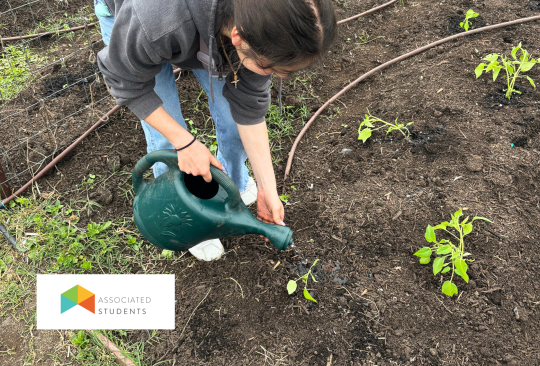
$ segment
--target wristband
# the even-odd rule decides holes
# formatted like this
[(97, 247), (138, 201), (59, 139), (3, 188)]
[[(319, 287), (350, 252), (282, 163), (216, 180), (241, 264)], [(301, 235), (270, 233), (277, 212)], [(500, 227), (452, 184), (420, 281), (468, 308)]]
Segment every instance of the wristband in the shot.
[(176, 152), (178, 152), (187, 148), (191, 145), (196, 141), (196, 137), (194, 137), (192, 141), (183, 147), (176, 149), (173, 150)]

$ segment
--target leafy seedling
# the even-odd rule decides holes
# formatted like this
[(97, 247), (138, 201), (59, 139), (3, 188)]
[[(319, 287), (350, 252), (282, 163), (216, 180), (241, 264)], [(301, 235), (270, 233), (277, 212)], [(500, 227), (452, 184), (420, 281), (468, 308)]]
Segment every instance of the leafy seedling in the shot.
[[(364, 144), (371, 136), (372, 132), (384, 128), (388, 128), (385, 134), (388, 134), (395, 130), (400, 131), (405, 138), (408, 139), (410, 135), (408, 128), (405, 126), (410, 126), (414, 122), (410, 122), (406, 124), (397, 124), (397, 117), (393, 124), (385, 121), (379, 118), (372, 116), (368, 110), (364, 120), (360, 125), (358, 131), (358, 140), (362, 140)], [(376, 124), (380, 124), (379, 128)]]
[(470, 23), (469, 22), (470, 19), (475, 18), (479, 16), (479, 14), (474, 12), (472, 9), (469, 9), (466, 14), (464, 21), (460, 23), (460, 27), (467, 31), (469, 30)]
[[(519, 75), (530, 70), (534, 67), (534, 65), (540, 62), (540, 60), (535, 60), (534, 58), (530, 58), (530, 54), (523, 48), (521, 43), (511, 51), (511, 55), (512, 59), (508, 59), (506, 55), (501, 55), (494, 53), (482, 58), (486, 61), (489, 61), (489, 64), (483, 63), (479, 64), (475, 70), (476, 78), (480, 77), (484, 71), (487, 72), (492, 71), (493, 75), (493, 80), (495, 82), (501, 70), (506, 72), (507, 87), (506, 92), (506, 98), (511, 99), (513, 93), (521, 94), (521, 92), (514, 89), (515, 83), (518, 78), (526, 78), (535, 89), (535, 82), (528, 76)], [(519, 59), (517, 56), (519, 51)]]
[(282, 202), (287, 203), (288, 203), (288, 202), (290, 195), (291, 194), (282, 194), (284, 195), (280, 195), (279, 197)]
[(307, 286), (309, 279), (310, 276), (312, 280), (312, 281), (316, 283), (317, 282), (315, 278), (312, 273), (312, 269), (316, 264), (319, 260), (320, 259), (316, 259), (311, 266), (307, 273), (304, 275), (295, 280), (290, 280), (287, 285), (287, 290), (289, 295), (293, 294), (296, 291), (297, 287), (297, 281), (301, 280), (305, 283), (304, 284), (303, 294), (306, 299), (314, 302), (317, 303), (317, 301), (310, 295), (308, 289), (307, 291)]
[[(442, 292), (450, 297), (459, 293), (456, 285), (452, 281), (455, 274), (459, 275), (465, 282), (469, 283), (469, 277), (467, 274), (468, 267), (467, 262), (472, 262), (473, 260), (463, 258), (472, 255), (464, 250), (464, 237), (472, 232), (473, 228), (472, 223), (476, 220), (482, 220), (492, 223), (489, 219), (482, 217), (474, 217), (469, 223), (469, 217), (467, 217), (460, 222), (460, 218), (462, 215), (462, 210), (458, 210), (452, 215), (450, 222), (443, 222), (433, 227), (428, 224), (425, 234), (425, 238), (428, 243), (433, 243), (432, 247), (424, 247), (417, 251), (414, 255), (420, 257), (420, 264), (426, 264), (430, 263), (432, 254), (436, 255), (433, 262), (433, 274), (444, 273), (452, 272), (450, 280), (445, 281), (442, 286)], [(437, 241), (435, 230), (443, 230), (457, 240), (457, 246), (453, 244), (451, 240), (442, 239)], [(446, 229), (453, 228), (458, 235)]]

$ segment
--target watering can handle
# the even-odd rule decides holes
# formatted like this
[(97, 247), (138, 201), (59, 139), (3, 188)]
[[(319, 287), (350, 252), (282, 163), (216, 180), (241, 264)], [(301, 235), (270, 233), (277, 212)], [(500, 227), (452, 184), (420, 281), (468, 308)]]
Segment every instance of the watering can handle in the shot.
[[(138, 194), (142, 191), (147, 184), (143, 179), (143, 174), (157, 162), (161, 162), (167, 165), (170, 170), (179, 169), (178, 164), (178, 157), (176, 152), (171, 150), (159, 150), (149, 153), (138, 161), (132, 173), (132, 181), (135, 193)], [(228, 202), (232, 208), (238, 208), (238, 207), (242, 201), (238, 188), (230, 178), (221, 170), (211, 165), (210, 170), (212, 177), (228, 194)]]

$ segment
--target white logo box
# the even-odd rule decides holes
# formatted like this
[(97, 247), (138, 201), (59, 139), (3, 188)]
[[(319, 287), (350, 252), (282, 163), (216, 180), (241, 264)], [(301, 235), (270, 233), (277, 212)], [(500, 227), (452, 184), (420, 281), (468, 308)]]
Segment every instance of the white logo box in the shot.
[[(96, 274), (81, 275), (63, 274), (52, 275), (37, 274), (37, 329), (175, 329), (175, 274), (137, 275), (118, 275)], [(80, 291), (89, 300), (83, 303), (85, 307), (73, 304), (65, 297), (62, 304), (62, 294), (78, 285), (85, 289)], [(92, 306), (88, 291), (95, 295), (95, 314), (88, 310)], [(61, 314), (62, 307), (71, 304), (69, 308)], [(71, 292), (71, 299), (76, 300)]]

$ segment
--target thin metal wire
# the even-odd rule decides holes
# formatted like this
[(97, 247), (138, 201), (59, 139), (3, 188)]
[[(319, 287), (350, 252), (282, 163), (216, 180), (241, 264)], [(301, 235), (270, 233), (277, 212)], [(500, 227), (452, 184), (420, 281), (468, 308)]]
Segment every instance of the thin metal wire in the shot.
[[(95, 109), (111, 100), (96, 62), (96, 53), (103, 45), (103, 41), (94, 36), (99, 27), (91, 28), (87, 25), (95, 21), (92, 0), (79, 0), (76, 4), (53, 0), (18, 0), (16, 7), (12, 6), (13, 0), (5, 0), (9, 9), (0, 13), (0, 24), (10, 23), (3, 29), (11, 29), (12, 34), (0, 34), (0, 37), (19, 36), (35, 33), (41, 33), (43, 29), (54, 32), (75, 26), (85, 26), (77, 32), (54, 33), (14, 42), (8, 45), (0, 43), (0, 62), (9, 67), (0, 73), (0, 133), (2, 137), (0, 143), (0, 161), (5, 171), (6, 181), (15, 190), (28, 180), (48, 161), (79, 137), (67, 131), (77, 131), (86, 127), (95, 117)], [(7, 82), (6, 77), (14, 79)]]

